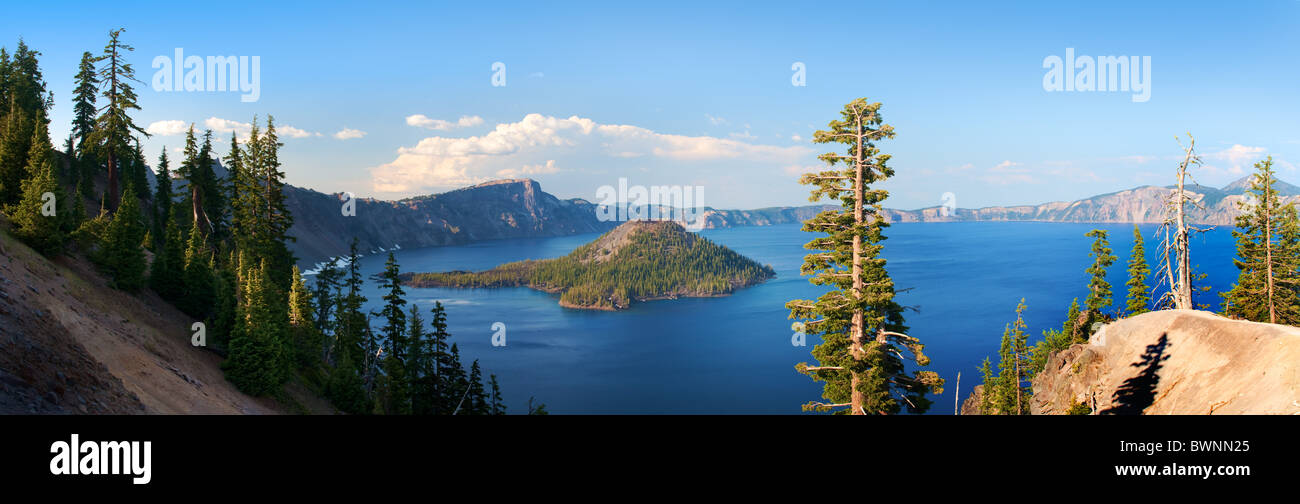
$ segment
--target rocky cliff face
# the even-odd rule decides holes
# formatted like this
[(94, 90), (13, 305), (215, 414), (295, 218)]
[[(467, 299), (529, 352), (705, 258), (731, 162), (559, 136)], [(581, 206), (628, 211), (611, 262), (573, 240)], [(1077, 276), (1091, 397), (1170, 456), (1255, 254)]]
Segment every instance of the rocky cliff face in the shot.
[[(1170, 187), (1143, 186), (1123, 191), (1100, 195), (1070, 202), (1054, 202), (1032, 205), (970, 209), (957, 208), (945, 215), (939, 206), (916, 210), (887, 210), (887, 219), (892, 222), (1024, 221), (1120, 223), (1161, 223), (1164, 219), (1166, 201), (1174, 189)], [(1189, 205), (1187, 217), (1190, 223), (1201, 225), (1232, 225), (1235, 217), (1241, 213), (1237, 206), (1245, 200), (1253, 176), (1247, 176), (1232, 183), (1221, 189), (1197, 185), (1186, 186), (1197, 205)], [(1300, 188), (1279, 180), (1275, 186), (1285, 203), (1300, 202)]]
[(361, 199), (355, 200), (355, 216), (343, 215), (346, 195), (326, 194), (306, 189), (286, 187), (287, 202), (295, 221), (289, 233), (297, 239), (290, 246), (301, 262), (309, 264), (346, 254), (353, 235), (359, 239), (362, 252), (398, 247), (405, 248), (461, 244), (494, 239), (566, 235), (607, 231), (618, 223), (598, 221), (593, 204), (581, 199), (562, 200), (542, 191), (539, 184), (532, 180), (499, 180), (450, 192), (396, 201)]
[(1104, 326), (1088, 344), (1079, 344), (1051, 356), (1044, 371), (1033, 380), (1032, 414), (1062, 414), (1077, 402), (1089, 405), (1096, 414), (1300, 414), (1300, 328), (1227, 319), (1207, 312), (1188, 310), (1166, 310), (1135, 316)]

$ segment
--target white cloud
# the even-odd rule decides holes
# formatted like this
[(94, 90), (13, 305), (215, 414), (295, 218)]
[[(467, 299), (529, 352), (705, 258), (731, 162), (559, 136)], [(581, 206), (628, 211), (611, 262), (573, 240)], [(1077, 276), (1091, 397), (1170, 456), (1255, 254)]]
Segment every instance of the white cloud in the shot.
[(146, 132), (151, 135), (162, 136), (169, 136), (183, 134), (188, 130), (189, 124), (181, 120), (163, 120), (150, 123), (146, 128)]
[(828, 169), (827, 167), (815, 165), (804, 165), (795, 164), (791, 165), (783, 166), (782, 170), (785, 174), (794, 176), (801, 175), (805, 173), (815, 173)]
[(725, 118), (713, 116), (706, 113), (705, 115), (709, 122), (714, 125), (719, 125), (727, 123), (727, 121)]
[(423, 139), (415, 145), (398, 149), (397, 157), (391, 162), (371, 168), (375, 190), (379, 192), (406, 193), (483, 182), (501, 170), (568, 156), (591, 156), (622, 159), (649, 157), (666, 159), (681, 162), (732, 160), (768, 162), (782, 166), (799, 162), (811, 155), (811, 150), (801, 146), (781, 147), (706, 136), (689, 136), (658, 133), (638, 126), (597, 124), (594, 120), (574, 116), (567, 118), (529, 114), (517, 122), (499, 124), (485, 135), (462, 138), (435, 136)]
[(799, 134), (795, 134), (791, 136), (791, 140), (795, 142), (802, 142), (802, 138)]
[(462, 116), (455, 122), (439, 119), (430, 118), (422, 114), (416, 114), (404, 118), (408, 125), (432, 130), (447, 131), (458, 127), (462, 128), (476, 126), (481, 124), (485, 121), (479, 116)]
[(366, 132), (346, 127), (332, 135), (337, 139), (342, 140), (357, 139), (365, 136)]
[(1267, 149), (1263, 147), (1244, 146), (1239, 144), (1234, 145), (1221, 151), (1202, 155), (1202, 159), (1222, 161), (1227, 167), (1220, 167), (1214, 163), (1208, 163), (1204, 166), (1209, 172), (1225, 172), (1232, 175), (1239, 175), (1243, 174), (1247, 166), (1263, 158)]
[(751, 141), (757, 139), (757, 136), (753, 135), (747, 130), (743, 132), (735, 132), (728, 134), (731, 138), (740, 140)]
[(277, 134), (283, 136), (287, 136), (291, 138), (297, 138), (318, 137), (322, 135), (318, 132), (310, 132), (286, 124), (284, 125), (277, 125)]
[(547, 160), (545, 164), (525, 165), (518, 169), (510, 168), (499, 170), (496, 175), (503, 178), (517, 178), (522, 176), (548, 174), (553, 174), (561, 171), (555, 165), (555, 160)]
[(242, 123), (235, 121), (214, 117), (210, 117), (203, 122), (205, 128), (221, 133), (228, 133), (233, 132), (242, 138), (247, 138), (250, 134), (252, 127), (251, 123)]
[(1014, 183), (1034, 183), (1035, 179), (1030, 174), (1030, 169), (1022, 167), (1021, 163), (1005, 160), (988, 170), (989, 174), (981, 177), (986, 182), (998, 185), (1006, 185)]

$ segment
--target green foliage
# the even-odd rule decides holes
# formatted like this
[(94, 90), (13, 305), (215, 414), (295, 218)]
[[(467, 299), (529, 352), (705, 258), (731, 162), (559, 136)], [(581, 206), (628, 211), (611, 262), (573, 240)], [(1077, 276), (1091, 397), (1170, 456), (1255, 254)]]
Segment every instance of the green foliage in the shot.
[(1134, 243), (1128, 266), (1128, 290), (1126, 308), (1127, 313), (1131, 316), (1147, 312), (1151, 303), (1149, 288), (1146, 283), (1146, 278), (1150, 273), (1150, 269), (1146, 261), (1143, 238), (1138, 226), (1134, 225), (1133, 235)]
[(1026, 383), (1030, 377), (1030, 353), (1027, 343), (1026, 323), (1023, 318), (1023, 311), (1027, 308), (1023, 298), (1016, 307), (1016, 321), (1007, 325), (1002, 338), (999, 353), (998, 376), (993, 380), (987, 358), (981, 371), (985, 378), (983, 393), (985, 398), (982, 410), (984, 414), (1025, 415), (1029, 410), (1029, 400), (1033, 390)]
[(104, 232), (100, 248), (96, 255), (99, 263), (110, 276), (112, 285), (116, 288), (134, 292), (145, 285), (146, 259), (141, 244), (146, 230), (138, 199), (130, 187), (123, 194), (123, 202)]
[(1248, 200), (1239, 204), (1243, 213), (1236, 218), (1236, 229), (1232, 232), (1237, 242), (1237, 257), (1233, 262), (1239, 270), (1238, 280), (1231, 290), (1223, 294), (1223, 313), (1228, 316), (1255, 321), (1295, 325), (1300, 323), (1300, 221), (1294, 204), (1283, 204), (1274, 186), (1277, 181), (1270, 157), (1255, 164), (1257, 172), (1252, 182)]
[(681, 296), (708, 296), (729, 294), (739, 287), (755, 284), (775, 275), (771, 269), (704, 238), (687, 232), (676, 223), (647, 221), (624, 224), (637, 227), (628, 233), (627, 243), (609, 256), (601, 246), (614, 231), (559, 258), (508, 263), (483, 272), (420, 273), (412, 276), (408, 284), (417, 287), (445, 286), (470, 287), (527, 286), (549, 292), (559, 292), (561, 303), (581, 307), (627, 308), (633, 300)]
[(42, 121), (34, 131), (29, 151), (28, 164), (25, 170), (31, 175), (21, 182), (22, 191), (20, 202), (5, 209), (14, 225), (15, 236), (46, 256), (58, 255), (63, 249), (69, 214), (68, 201), (56, 179), (52, 157), (52, 147), (49, 142), (46, 127)]
[(135, 134), (150, 136), (144, 129), (135, 124), (130, 116), (131, 110), (140, 110), (131, 82), (141, 82), (136, 78), (133, 65), (127, 62), (127, 54), (135, 49), (119, 40), (123, 29), (109, 31), (109, 41), (98, 60), (104, 64), (98, 70), (97, 77), (101, 86), (101, 96), (107, 100), (86, 140), (92, 147), (95, 153), (107, 161), (108, 171), (108, 191), (106, 198), (111, 210), (117, 203), (118, 182), (123, 163), (129, 161), (135, 153), (131, 145)]
[(204, 235), (197, 227), (192, 226), (185, 255), (185, 263), (183, 275), (183, 282), (185, 293), (176, 304), (182, 311), (194, 317), (203, 318), (207, 317), (211, 312), (216, 296), (213, 276), (212, 257), (208, 249)]
[(224, 364), (228, 379), (245, 393), (257, 396), (275, 393), (288, 377), (284, 365), (284, 343), (286, 339), (287, 319), (285, 312), (279, 309), (276, 303), (278, 299), (267, 279), (267, 267), (264, 260), (258, 267), (248, 269), (236, 324), (230, 337), (230, 357)]
[(888, 164), (891, 156), (880, 151), (875, 142), (894, 137), (894, 131), (879, 115), (880, 104), (858, 99), (846, 105), (827, 130), (814, 132), (813, 142), (842, 144), (844, 151), (825, 153), (818, 158), (828, 164), (825, 171), (802, 175), (800, 183), (812, 186), (810, 202), (827, 198), (841, 202), (842, 208), (823, 212), (804, 222), (803, 231), (825, 234), (804, 245), (813, 252), (806, 256), (800, 271), (815, 285), (832, 288), (816, 300), (792, 300), (786, 304), (791, 318), (809, 320), (805, 325), (808, 337), (819, 336), (822, 342), (811, 351), (820, 364), (813, 367), (801, 362), (795, 369), (824, 384), (822, 395), (826, 402), (813, 401), (804, 405), (804, 409), (859, 414), (894, 414), (904, 409), (918, 414), (926, 411), (932, 402), (925, 396), (942, 392), (943, 380), (932, 371), (916, 371), (907, 376), (902, 351), (909, 351), (918, 366), (929, 365), (919, 339), (906, 335), (902, 306), (895, 300), (895, 288), (880, 253), (887, 223), (882, 214), (888, 192), (875, 186), (895, 174)]
[(169, 220), (166, 224), (163, 234), (163, 245), (160, 251), (156, 254), (151, 267), (150, 280), (151, 288), (163, 298), (175, 302), (183, 297), (185, 291), (184, 282), (185, 260), (185, 244), (180, 230), (173, 221)]
[(1092, 265), (1087, 269), (1087, 273), (1091, 275), (1089, 285), (1089, 294), (1085, 301), (1086, 308), (1095, 313), (1099, 313), (1105, 308), (1111, 306), (1113, 297), (1111, 286), (1106, 279), (1106, 269), (1112, 265), (1118, 258), (1112, 254), (1107, 237), (1107, 230), (1094, 229), (1084, 235), (1095, 238), (1090, 254), (1094, 261)]
[(1092, 410), (1087, 404), (1083, 403), (1075, 403), (1064, 413), (1067, 415), (1087, 415), (1091, 414)]

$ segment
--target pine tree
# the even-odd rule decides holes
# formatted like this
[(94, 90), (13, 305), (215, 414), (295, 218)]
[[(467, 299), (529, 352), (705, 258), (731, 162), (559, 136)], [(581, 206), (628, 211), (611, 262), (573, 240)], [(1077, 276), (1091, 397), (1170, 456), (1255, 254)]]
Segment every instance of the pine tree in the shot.
[(329, 335), (333, 334), (334, 328), (334, 321), (330, 316), (332, 312), (332, 307), (337, 303), (334, 294), (339, 288), (339, 279), (341, 274), (336, 263), (338, 258), (329, 258), (316, 274), (313, 281), (314, 297), (317, 304), (316, 309), (317, 319), (316, 324), (318, 329), (324, 334)]
[(1134, 243), (1131, 256), (1128, 265), (1128, 271), (1129, 279), (1127, 283), (1128, 289), (1126, 310), (1130, 316), (1144, 313), (1149, 311), (1150, 301), (1149, 288), (1145, 282), (1150, 272), (1145, 255), (1143, 237), (1138, 226), (1134, 224)]
[(407, 348), (405, 369), (409, 371), (411, 407), (411, 413), (417, 415), (428, 415), (434, 413), (434, 395), (435, 388), (431, 382), (433, 378), (433, 362), (432, 355), (425, 349), (430, 343), (418, 306), (412, 303), (408, 315), (408, 327), (406, 335)]
[(185, 243), (180, 230), (176, 225), (174, 221), (168, 220), (163, 233), (163, 245), (160, 252), (156, 254), (151, 266), (150, 279), (151, 288), (163, 298), (173, 303), (177, 303), (185, 293), (184, 282), (185, 258)]
[(212, 258), (207, 246), (206, 239), (200, 229), (191, 227), (185, 256), (184, 281), (185, 295), (181, 297), (181, 302), (177, 305), (182, 311), (194, 317), (205, 318), (210, 314), (215, 300), (215, 287), (211, 265)]
[[(999, 376), (993, 397), (994, 408), (1001, 414), (1010, 414), (1019, 415), (1028, 414), (1030, 389), (1024, 385), (1028, 376), (1029, 364), (1029, 352), (1027, 341), (1026, 324), (1023, 319), (1023, 313), (1026, 308), (1025, 300), (1021, 299), (1016, 309), (1016, 320), (1005, 328), (1000, 348), (1000, 362), (998, 366)], [(985, 393), (989, 392), (986, 386)]]
[[(99, 82), (95, 66), (98, 61), (89, 51), (83, 53), (78, 68), (78, 72), (75, 77), (76, 85), (73, 92), (73, 118), (71, 135), (77, 139), (75, 153), (80, 154), (86, 150), (86, 141), (93, 129), (96, 121), (96, 97), (99, 87)], [(75, 151), (69, 150), (67, 154), (72, 157)]]
[(490, 399), (490, 415), (504, 415), (506, 412), (506, 407), (503, 401), (496, 375), (491, 373), (489, 376), (489, 380), (491, 392)]
[(845, 144), (846, 154), (828, 153), (818, 157), (828, 165), (828, 170), (802, 176), (799, 183), (813, 186), (810, 201), (818, 201), (824, 197), (841, 202), (842, 209), (823, 212), (804, 223), (803, 231), (827, 234), (804, 245), (815, 252), (806, 256), (801, 270), (814, 285), (834, 288), (815, 301), (797, 299), (786, 304), (791, 318), (811, 320), (805, 324), (809, 336), (820, 335), (822, 342), (811, 352), (820, 363), (814, 367), (801, 362), (795, 369), (825, 383), (822, 396), (829, 402), (812, 401), (803, 406), (805, 410), (829, 411), (838, 409), (849, 414), (894, 414), (905, 406), (909, 412), (922, 413), (930, 406), (927, 393), (941, 393), (943, 381), (935, 372), (917, 371), (908, 377), (900, 349), (910, 351), (917, 365), (924, 366), (930, 363), (919, 340), (905, 334), (902, 306), (895, 299), (895, 288), (879, 255), (886, 225), (882, 204), (889, 192), (873, 187), (894, 174), (887, 165), (890, 155), (881, 153), (875, 142), (895, 136), (892, 127), (884, 123), (879, 113), (880, 104), (858, 99), (845, 106), (839, 120), (830, 121), (828, 131), (816, 131), (813, 142)]
[(0, 127), (0, 205), (7, 205), (17, 202), (22, 194), (22, 182), (28, 174), (27, 167), (32, 146), (33, 131), (32, 121), (24, 110), (11, 103), (10, 110), (4, 117), (3, 127)]
[(287, 378), (282, 367), (285, 329), (283, 312), (275, 303), (276, 297), (268, 287), (266, 263), (264, 259), (258, 267), (248, 269), (243, 288), (243, 297), (237, 322), (231, 336), (229, 358), (223, 365), (229, 380), (246, 393), (257, 396), (269, 395), (277, 391)]
[(1093, 332), (1092, 326), (1096, 321), (1105, 320), (1102, 310), (1112, 305), (1113, 297), (1111, 286), (1106, 279), (1106, 271), (1118, 258), (1112, 254), (1107, 237), (1107, 230), (1094, 229), (1084, 235), (1095, 238), (1090, 254), (1095, 262), (1085, 271), (1090, 275), (1089, 294), (1085, 300), (1085, 306), (1087, 310), (1087, 326), (1078, 329), (1085, 341)]
[(986, 356), (979, 369), (983, 378), (982, 387), (982, 391), (980, 395), (979, 412), (982, 415), (991, 415), (996, 413), (994, 403), (994, 396), (1001, 390), (999, 381), (1000, 377), (994, 374), (992, 370), (990, 359)]
[(238, 297), (240, 290), (238, 276), (232, 267), (237, 267), (237, 262), (232, 261), (230, 266), (215, 269), (213, 276), (213, 284), (214, 304), (210, 319), (209, 342), (210, 346), (229, 350), (231, 336), (238, 321), (239, 302)]
[(158, 160), (158, 171), (156, 175), (155, 192), (153, 197), (154, 209), (154, 224), (156, 235), (162, 244), (165, 239), (165, 228), (172, 221), (173, 189), (171, 177), (170, 162), (164, 146)]
[(469, 389), (468, 403), (467, 408), (464, 413), (473, 415), (486, 415), (490, 414), (490, 407), (488, 397), (482, 381), (482, 373), (477, 359), (472, 362), (468, 383)]
[(63, 249), (68, 210), (68, 201), (56, 179), (53, 162), (53, 150), (48, 138), (46, 125), (42, 122), (33, 130), (28, 157), (28, 164), (24, 171), (31, 175), (22, 182), (21, 201), (6, 209), (14, 226), (14, 235), (46, 256), (58, 255)]
[(335, 406), (341, 411), (351, 414), (361, 414), (366, 412), (369, 402), (365, 395), (364, 384), (357, 370), (358, 366), (352, 362), (352, 352), (342, 352), (338, 363), (331, 372), (327, 388), (327, 394)]
[(129, 186), (123, 196), (123, 203), (107, 226), (99, 255), (101, 263), (107, 266), (114, 287), (122, 290), (131, 291), (137, 290), (145, 284), (146, 259), (141, 245), (145, 231), (145, 227), (138, 200)]
[(458, 355), (453, 358), (449, 342), (450, 338), (445, 307), (438, 300), (431, 310), (432, 317), (431, 324), (433, 330), (429, 339), (429, 345), (425, 347), (431, 363), (432, 400), (436, 414), (450, 414), (459, 398), (454, 389), (456, 374), (459, 369), (459, 362)]
[(150, 136), (145, 130), (135, 124), (129, 111), (141, 109), (137, 103), (137, 96), (130, 83), (137, 82), (133, 66), (125, 61), (128, 53), (135, 49), (121, 42), (120, 36), (124, 29), (109, 31), (109, 42), (99, 60), (104, 63), (98, 71), (98, 78), (101, 84), (101, 94), (107, 101), (95, 123), (94, 128), (89, 136), (89, 141), (107, 162), (108, 176), (106, 203), (110, 210), (117, 208), (119, 199), (119, 180), (122, 163), (132, 156), (131, 141), (135, 133)]
[[(47, 89), (48, 85), (45, 81), (39, 68), (39, 57), (42, 53), (29, 48), (20, 37), (12, 60), (8, 66), (7, 85), (8, 101), (5, 105), (12, 106), (25, 111), (29, 117), (43, 116), (48, 117), (50, 107), (54, 106), (52, 95)], [(23, 133), (30, 134), (30, 130)]]
[(403, 308), (406, 304), (405, 295), (399, 276), (400, 270), (393, 253), (389, 251), (383, 272), (373, 277), (381, 290), (386, 292), (382, 299), (386, 302), (380, 314), (386, 322), (381, 330), (385, 355), (383, 362), (384, 371), (387, 378), (389, 395), (387, 411), (391, 414), (410, 414), (410, 394), (409, 373), (405, 366), (407, 357), (408, 345), (405, 338), (406, 325), (406, 314)]
[(1239, 270), (1238, 280), (1231, 290), (1223, 294), (1223, 310), (1225, 315), (1260, 322), (1298, 324), (1296, 288), (1300, 288), (1300, 244), (1294, 243), (1294, 234), (1285, 232), (1286, 228), (1294, 228), (1294, 205), (1282, 205), (1275, 185), (1277, 181), (1270, 157), (1255, 164), (1257, 172), (1253, 177), (1248, 200), (1238, 204), (1243, 213), (1238, 216), (1233, 234), (1237, 242), (1237, 258), (1233, 261)]
[(300, 368), (308, 368), (320, 362), (321, 349), (323, 342), (321, 334), (316, 326), (315, 304), (313, 303), (312, 294), (305, 284), (298, 266), (293, 266), (292, 271), (292, 281), (289, 296), (289, 320), (290, 332), (297, 364)]

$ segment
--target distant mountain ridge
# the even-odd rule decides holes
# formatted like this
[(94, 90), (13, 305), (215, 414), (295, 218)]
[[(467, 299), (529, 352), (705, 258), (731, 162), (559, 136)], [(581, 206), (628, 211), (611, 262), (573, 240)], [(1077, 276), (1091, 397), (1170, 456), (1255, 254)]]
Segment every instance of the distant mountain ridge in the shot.
[[(539, 183), (530, 179), (502, 179), (442, 193), (388, 202), (369, 198), (355, 200), (355, 216), (342, 216), (345, 197), (286, 185), (287, 201), (295, 222), (289, 233), (298, 239), (289, 245), (303, 264), (312, 264), (345, 254), (353, 235), (358, 238), (363, 253), (388, 249), (465, 244), (494, 239), (560, 236), (610, 231), (619, 223), (597, 219), (598, 205), (580, 198), (560, 199), (542, 190)], [(1061, 201), (1030, 205), (985, 207), (976, 209), (958, 208), (946, 216), (938, 206), (914, 210), (884, 209), (888, 222), (1041, 221), (1045, 222), (1158, 223), (1164, 219), (1164, 204), (1173, 187), (1143, 186), (1068, 202)], [(798, 223), (839, 206), (825, 204), (741, 210), (702, 208), (696, 228), (709, 229)], [(1200, 225), (1232, 225), (1253, 175), (1237, 180), (1222, 188), (1194, 185), (1186, 187), (1204, 208), (1189, 207), (1189, 222)], [(1276, 186), (1286, 203), (1300, 201), (1300, 187), (1279, 180)]]
[[(1069, 202), (1052, 202), (1034, 205), (988, 207), (976, 209), (958, 208), (943, 216), (942, 208), (937, 206), (916, 210), (887, 210), (887, 219), (892, 222), (1024, 221), (1114, 223), (1159, 223), (1165, 219), (1165, 202), (1175, 187), (1140, 186), (1131, 189), (1099, 195)], [(1235, 217), (1241, 213), (1238, 204), (1244, 201), (1253, 175), (1249, 175), (1220, 188), (1197, 185), (1185, 186), (1199, 206), (1190, 204), (1187, 215), (1190, 223), (1201, 225), (1232, 225)], [(1279, 180), (1275, 185), (1285, 204), (1300, 201), (1300, 187)]]

